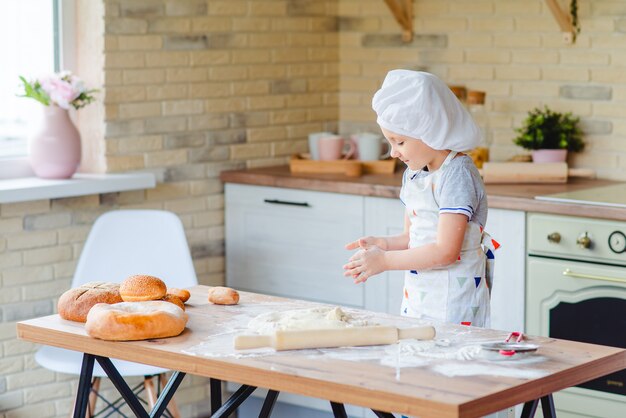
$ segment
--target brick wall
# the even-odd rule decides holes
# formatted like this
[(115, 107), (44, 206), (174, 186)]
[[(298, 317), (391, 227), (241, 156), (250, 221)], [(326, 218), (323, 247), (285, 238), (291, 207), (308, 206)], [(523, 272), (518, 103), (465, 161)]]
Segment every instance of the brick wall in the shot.
[(486, 91), (490, 125), (494, 141), (492, 152), (495, 159), (501, 160), (525, 151), (513, 145), (514, 128), (520, 126), (528, 110), (545, 105), (562, 112), (570, 111), (580, 116), (588, 145), (586, 152), (569, 157), (573, 166), (594, 168), (600, 177), (626, 181), (626, 2), (615, 0), (578, 1), (582, 31), (574, 45), (565, 45), (557, 24), (543, 0), (415, 0), (415, 38), (411, 44), (403, 44), (400, 39), (400, 28), (382, 0), (340, 0), (338, 9), (340, 34), (340, 125), (342, 132), (347, 133), (363, 129), (377, 129), (371, 107), (371, 98), (388, 70), (395, 68), (420, 69), (433, 72), (447, 82)]
[[(83, 68), (91, 80), (104, 79), (100, 95), (104, 102), (101, 110), (96, 104), (81, 117), (83, 141), (87, 141), (83, 169), (101, 171), (151, 170), (160, 179), (156, 189), (63, 199), (0, 205), (0, 417), (68, 417), (78, 383), (74, 376), (53, 373), (39, 367), (32, 357), (38, 346), (16, 340), (15, 321), (55, 313), (58, 296), (68, 288), (81, 248), (94, 220), (104, 212), (120, 208), (146, 208), (172, 210), (183, 220), (200, 284), (213, 285), (224, 283), (224, 228), (223, 187), (218, 177), (221, 170), (284, 163), (290, 154), (307, 150), (307, 132), (337, 129), (338, 40), (334, 1), (182, 0), (109, 0), (101, 2), (80, 2), (81, 16), (88, 16), (92, 23), (83, 25), (92, 36), (97, 27), (93, 14), (104, 14), (104, 72), (94, 75), (93, 64), (82, 49)], [(209, 390), (206, 379), (187, 375), (175, 398), (184, 416), (189, 417), (208, 411)], [(98, 37), (90, 36), (90, 42), (96, 43)]]

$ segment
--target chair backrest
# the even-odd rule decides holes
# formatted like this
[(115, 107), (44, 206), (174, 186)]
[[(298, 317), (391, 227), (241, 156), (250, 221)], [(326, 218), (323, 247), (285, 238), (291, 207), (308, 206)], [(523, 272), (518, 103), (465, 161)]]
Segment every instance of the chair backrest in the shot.
[(157, 210), (116, 210), (101, 215), (94, 224), (89, 234), (79, 259), (72, 283), (72, 287), (91, 281), (121, 282), (130, 275), (139, 274), (153, 275), (162, 279), (168, 286), (183, 288), (196, 285), (197, 279), (182, 223), (176, 215), (170, 212)]

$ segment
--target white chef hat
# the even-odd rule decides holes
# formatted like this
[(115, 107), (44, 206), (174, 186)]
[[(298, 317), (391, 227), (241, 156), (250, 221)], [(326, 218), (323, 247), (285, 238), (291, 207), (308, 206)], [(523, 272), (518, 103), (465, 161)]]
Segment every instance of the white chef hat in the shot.
[(446, 149), (459, 152), (471, 150), (479, 144), (481, 136), (480, 130), (468, 112), (459, 101), (445, 83), (435, 76), (429, 73), (406, 70), (392, 70), (387, 75), (381, 87), (375, 94), (372, 101), (372, 106), (377, 115), (377, 123), (383, 128), (394, 133), (422, 140), (427, 145), (436, 150), (442, 150)]

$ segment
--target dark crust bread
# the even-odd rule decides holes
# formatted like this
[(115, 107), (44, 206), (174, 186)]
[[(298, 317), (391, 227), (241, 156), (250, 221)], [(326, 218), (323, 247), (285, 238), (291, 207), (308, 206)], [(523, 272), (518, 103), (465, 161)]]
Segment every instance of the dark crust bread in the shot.
[(125, 279), (120, 285), (120, 294), (123, 300), (127, 302), (158, 300), (162, 299), (167, 294), (167, 286), (162, 280), (154, 276), (142, 275), (134, 275)]
[(57, 307), (59, 315), (64, 319), (79, 322), (86, 322), (87, 315), (92, 306), (98, 303), (105, 303), (110, 304), (123, 302), (119, 292), (119, 284), (115, 283), (101, 282), (90, 282), (84, 284), (79, 287), (71, 289), (62, 294), (59, 299)]

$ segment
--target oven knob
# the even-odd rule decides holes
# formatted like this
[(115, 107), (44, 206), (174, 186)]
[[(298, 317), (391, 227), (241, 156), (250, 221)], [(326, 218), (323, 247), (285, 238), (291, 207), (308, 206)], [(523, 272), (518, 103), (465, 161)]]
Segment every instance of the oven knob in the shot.
[(576, 241), (577, 245), (581, 248), (585, 249), (589, 249), (591, 246), (592, 241), (589, 237), (587, 232), (585, 232), (578, 237)]
[(547, 238), (550, 243), (554, 243), (557, 244), (559, 243), (561, 239), (561, 235), (557, 232), (553, 232), (547, 236)]
[(610, 250), (616, 253), (622, 253), (626, 251), (626, 235), (619, 231), (613, 231), (609, 236), (608, 242)]

